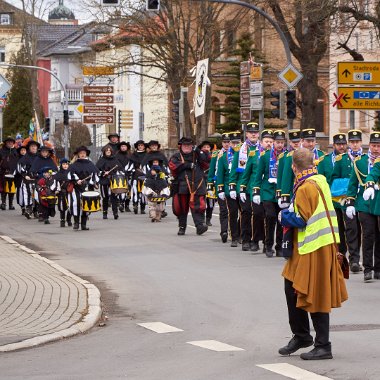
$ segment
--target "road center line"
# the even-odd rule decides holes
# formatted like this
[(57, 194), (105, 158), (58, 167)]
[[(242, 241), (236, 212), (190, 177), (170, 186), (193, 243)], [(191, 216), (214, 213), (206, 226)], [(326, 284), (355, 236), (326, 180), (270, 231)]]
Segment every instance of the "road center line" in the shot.
[(189, 344), (203, 348), (219, 352), (236, 351), (245, 351), (244, 349), (232, 346), (218, 341), (212, 340), (206, 340), (202, 341), (196, 341), (186, 342)]
[(185, 331), (161, 322), (150, 322), (148, 323), (137, 323), (137, 325), (138, 325), (145, 328), (160, 334), (163, 333), (180, 332)]
[(278, 363), (274, 364), (268, 364), (256, 365), (262, 368), (268, 370), (295, 380), (332, 380), (331, 378), (319, 375), (314, 373), (295, 366), (287, 363)]

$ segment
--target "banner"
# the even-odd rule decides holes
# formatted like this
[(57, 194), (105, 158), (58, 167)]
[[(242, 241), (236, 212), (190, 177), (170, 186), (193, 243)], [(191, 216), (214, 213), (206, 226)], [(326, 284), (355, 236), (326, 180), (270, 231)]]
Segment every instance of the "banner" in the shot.
[(197, 62), (197, 66), (196, 75), (195, 87), (194, 104), (195, 117), (203, 115), (205, 111), (206, 91), (207, 85), (210, 85), (210, 81), (208, 77), (208, 65), (209, 59), (205, 59)]

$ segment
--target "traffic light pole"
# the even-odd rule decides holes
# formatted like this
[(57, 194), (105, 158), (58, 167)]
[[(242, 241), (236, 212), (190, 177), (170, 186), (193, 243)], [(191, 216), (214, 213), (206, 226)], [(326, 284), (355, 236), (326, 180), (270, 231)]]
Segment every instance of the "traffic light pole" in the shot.
[(63, 113), (64, 135), (64, 145), (65, 157), (68, 157), (68, 136), (69, 122), (68, 99), (67, 92), (63, 84), (56, 74), (48, 69), (37, 66), (29, 65), (22, 65), (14, 64), (0, 63), (0, 66), (8, 67), (23, 68), (30, 69), (39, 70), (47, 72), (51, 75), (57, 80), (61, 87), (64, 95)]

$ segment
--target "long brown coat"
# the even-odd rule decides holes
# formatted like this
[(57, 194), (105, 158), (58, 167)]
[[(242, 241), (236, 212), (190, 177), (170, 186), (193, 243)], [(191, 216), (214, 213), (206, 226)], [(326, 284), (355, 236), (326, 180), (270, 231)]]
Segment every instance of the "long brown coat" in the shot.
[[(342, 302), (348, 299), (348, 296), (343, 275), (337, 259), (335, 248), (333, 244), (325, 246), (314, 252), (303, 255), (299, 255), (297, 241), (297, 229), (295, 229), (293, 245), (294, 247), (292, 256), (287, 262), (281, 275), (293, 283), (293, 287), (297, 293), (297, 307), (311, 313), (320, 312), (326, 313), (330, 312), (332, 308), (340, 307)], [(318, 191), (315, 185), (307, 181), (298, 188), (296, 195), (295, 203), (301, 216), (306, 221), (311, 217), (317, 206), (319, 197)]]

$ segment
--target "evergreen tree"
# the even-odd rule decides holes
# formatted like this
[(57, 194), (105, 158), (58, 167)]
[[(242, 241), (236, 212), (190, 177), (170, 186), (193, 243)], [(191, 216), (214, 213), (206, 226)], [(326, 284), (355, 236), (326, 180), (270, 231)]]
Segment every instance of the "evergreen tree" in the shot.
[[(12, 86), (7, 95), (7, 103), (4, 109), (3, 121), (4, 123), (4, 136), (10, 135), (15, 136), (19, 131), (25, 139), (27, 136), (29, 128), (29, 123), (33, 115), (32, 95), (30, 73), (28, 69), (18, 68), (10, 68), (7, 73), (6, 77)], [(27, 64), (27, 57), (25, 48), (23, 47), (17, 52), (19, 53), (13, 55), (10, 62), (14, 64)]]
[(238, 47), (232, 54), (237, 57), (237, 60), (230, 62), (228, 68), (222, 72), (223, 82), (218, 82), (216, 91), (214, 92), (225, 95), (225, 103), (212, 109), (226, 118), (225, 122), (220, 124), (216, 125), (217, 132), (221, 133), (235, 131), (240, 128), (240, 63), (249, 59), (250, 52), (256, 58), (260, 58), (257, 52), (252, 49), (253, 42), (252, 35), (248, 32), (241, 34), (241, 38), (237, 41)]

